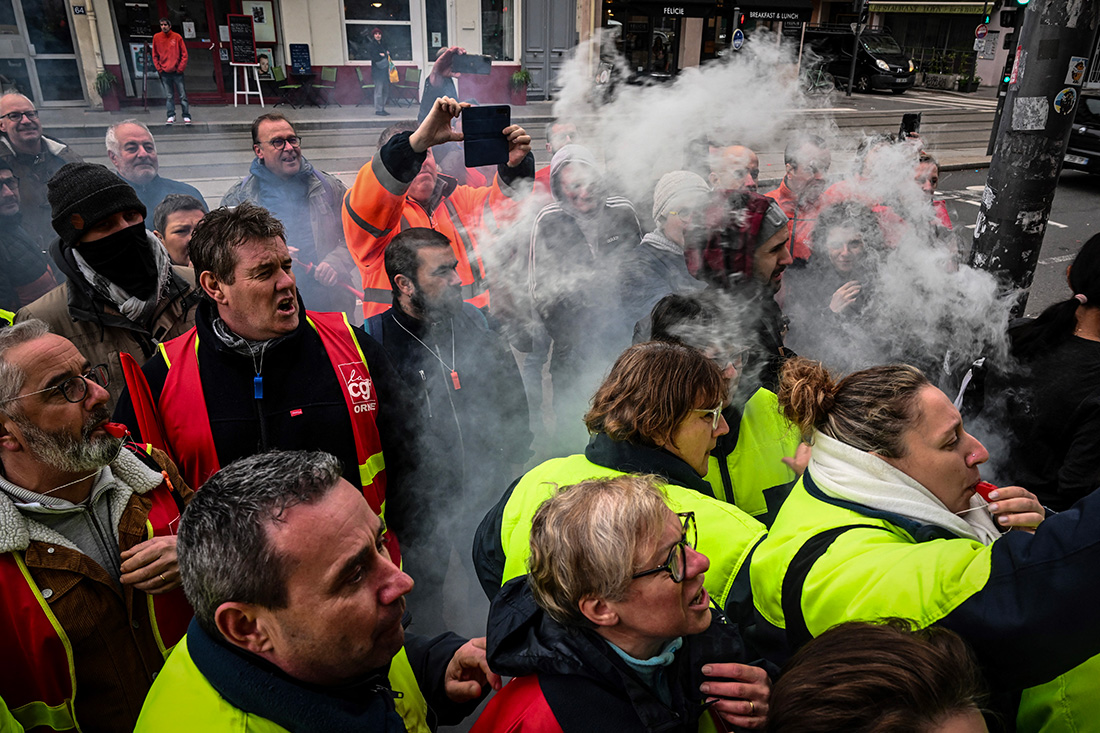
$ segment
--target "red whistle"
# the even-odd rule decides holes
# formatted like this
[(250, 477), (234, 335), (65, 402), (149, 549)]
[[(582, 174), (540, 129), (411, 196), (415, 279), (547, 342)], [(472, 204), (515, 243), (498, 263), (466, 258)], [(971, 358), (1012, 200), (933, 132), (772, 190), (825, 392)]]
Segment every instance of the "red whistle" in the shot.
[(129, 432), (125, 424), (109, 422), (102, 426), (106, 433), (113, 438), (117, 439), (121, 439), (129, 435)]
[(981, 497), (987, 501), (991, 501), (989, 493), (999, 488), (986, 481), (980, 481), (975, 485), (974, 489)]

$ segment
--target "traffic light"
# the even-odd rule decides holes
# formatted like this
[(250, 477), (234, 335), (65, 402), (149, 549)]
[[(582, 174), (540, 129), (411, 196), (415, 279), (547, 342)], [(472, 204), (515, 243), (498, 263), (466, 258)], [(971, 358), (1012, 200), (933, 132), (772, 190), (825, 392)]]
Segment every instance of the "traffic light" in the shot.
[(859, 20), (858, 19), (859, 24), (863, 26), (867, 25), (869, 18), (869, 2), (863, 2), (860, 9)]
[(986, 13), (983, 17), (983, 19), (982, 23), (988, 25), (991, 21), (991, 17), (990, 13)]
[(1000, 24), (1002, 28), (1014, 28), (1015, 26), (1017, 11), (1015, 10), (1002, 10), (999, 15)]
[(1025, 6), (1028, 4), (1029, 0), (1016, 0), (1017, 5), (1021, 7)]

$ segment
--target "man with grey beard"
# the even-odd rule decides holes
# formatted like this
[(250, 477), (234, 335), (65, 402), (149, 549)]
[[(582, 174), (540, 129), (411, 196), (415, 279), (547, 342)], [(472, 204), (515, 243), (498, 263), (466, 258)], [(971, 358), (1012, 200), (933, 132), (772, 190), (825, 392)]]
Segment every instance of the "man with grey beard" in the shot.
[(175, 642), (181, 638), (193, 613), (180, 589), (175, 534), (181, 512), (191, 493), (165, 454), (124, 445), (124, 430), (108, 421), (108, 371), (104, 365), (92, 365), (69, 340), (50, 332), (43, 321), (29, 320), (0, 331), (0, 656), (0, 695), (23, 726), (96, 731), (132, 729), (150, 685)]

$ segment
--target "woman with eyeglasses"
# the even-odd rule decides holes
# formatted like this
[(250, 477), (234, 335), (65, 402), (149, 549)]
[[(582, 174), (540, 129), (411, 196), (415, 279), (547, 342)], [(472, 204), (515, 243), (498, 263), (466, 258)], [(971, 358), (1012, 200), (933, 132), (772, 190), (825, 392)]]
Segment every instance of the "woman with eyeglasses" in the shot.
[[(622, 297), (628, 323), (636, 323), (646, 318), (656, 303), (669, 294), (692, 294), (703, 290), (705, 284), (690, 275), (685, 258), (685, 243), (702, 223), (702, 214), (707, 205), (710, 189), (704, 179), (692, 172), (682, 170), (664, 174), (656, 185), (652, 212), (657, 228), (643, 236), (639, 246), (624, 267), (622, 283)], [(644, 329), (644, 324), (639, 324), (634, 330)]]
[(748, 586), (747, 557), (765, 532), (765, 526), (734, 505), (715, 499), (710, 485), (704, 479), (717, 438), (730, 430), (721, 413), (728, 397), (729, 382), (718, 365), (696, 349), (679, 344), (650, 342), (633, 346), (618, 358), (605, 382), (598, 388), (585, 419), (591, 438), (583, 453), (543, 462), (515, 482), (482, 521), (474, 540), (474, 565), (485, 592), (491, 600), (505, 581), (524, 573), (530, 551), (528, 539), (533, 516), (540, 504), (552, 495), (556, 487), (596, 478), (606, 478), (631, 473), (659, 475), (670, 507), (677, 511), (693, 511), (700, 527), (699, 548), (712, 561), (705, 585), (711, 596), (736, 621), (752, 608), (744, 600)]
[(1018, 486), (995, 487), (981, 483), (980, 465), (990, 457), (983, 445), (965, 430), (958, 409), (918, 369), (905, 365), (878, 366), (836, 380), (820, 363), (796, 358), (785, 365), (778, 400), (784, 411), (811, 439), (814, 451), (804, 474), (782, 506), (767, 538), (756, 548), (751, 561), (752, 593), (768, 658), (777, 662), (838, 623), (895, 617), (914, 621), (917, 628), (939, 625), (957, 632), (970, 644), (988, 676), (1000, 711), (1017, 718), (1016, 731), (1091, 730), (1100, 718), (1100, 696), (1096, 695), (1100, 648), (1100, 585), (1095, 580), (1100, 563), (1100, 493), (1095, 492), (1067, 511), (1050, 517), (1032, 493)]
[(492, 669), (516, 678), (491, 700), (472, 732), (505, 731), (621, 732), (727, 730), (726, 724), (753, 729), (762, 727), (768, 710), (769, 674), (744, 646), (738, 628), (711, 606), (704, 580), (710, 560), (695, 549), (697, 532), (708, 528), (692, 511), (674, 513), (655, 476), (626, 475), (585, 481), (556, 491), (536, 511), (531, 525), (528, 575), (509, 581), (493, 601), (488, 622), (487, 656)]

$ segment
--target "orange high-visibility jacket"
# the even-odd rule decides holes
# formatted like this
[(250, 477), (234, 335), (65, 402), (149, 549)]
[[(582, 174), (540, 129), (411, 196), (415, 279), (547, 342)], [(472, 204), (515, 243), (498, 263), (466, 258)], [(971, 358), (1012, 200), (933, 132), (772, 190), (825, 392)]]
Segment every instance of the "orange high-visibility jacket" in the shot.
[(444, 185), (442, 198), (432, 212), (404, 195), (410, 184), (399, 181), (385, 168), (378, 154), (359, 171), (354, 183), (345, 196), (342, 216), (346, 241), (362, 275), (364, 294), (364, 318), (386, 311), (392, 305), (392, 292), (384, 264), (384, 248), (398, 232), (415, 227), (429, 227), (447, 236), (458, 261), (457, 272), (461, 281), (464, 299), (477, 307), (489, 306), (489, 281), (478, 243), (478, 236), (496, 230), (498, 222), (507, 221), (513, 204), (510, 197), (514, 192), (495, 175), (493, 186), (476, 188), (458, 185), (453, 178), (440, 174), (439, 179)]

